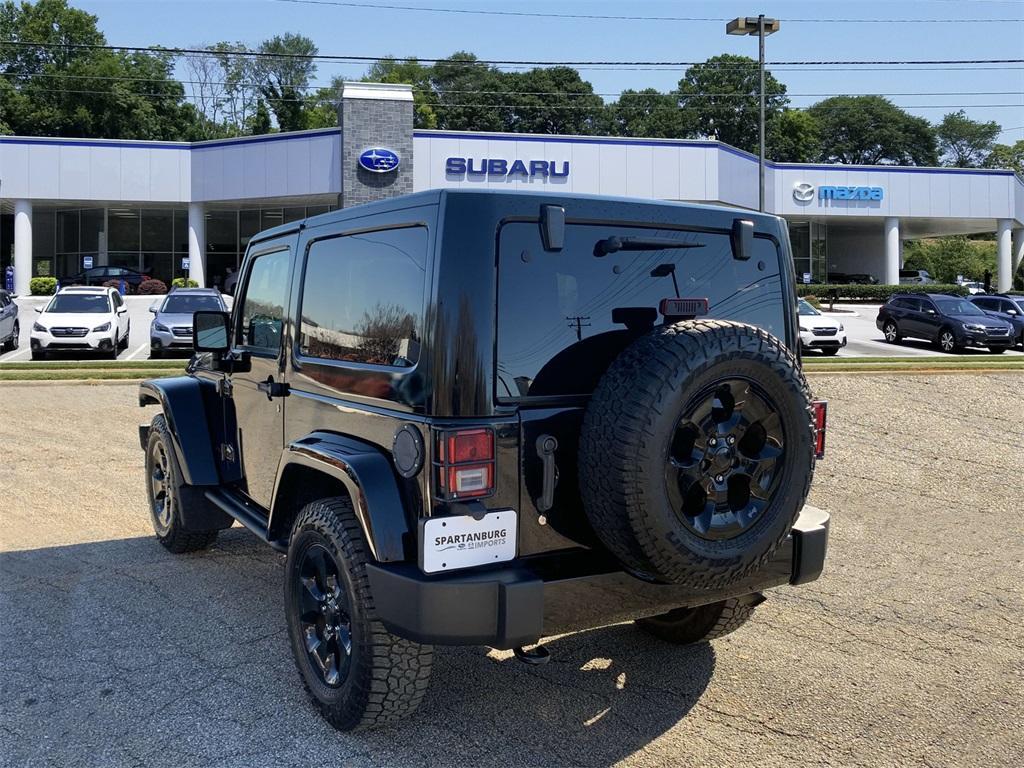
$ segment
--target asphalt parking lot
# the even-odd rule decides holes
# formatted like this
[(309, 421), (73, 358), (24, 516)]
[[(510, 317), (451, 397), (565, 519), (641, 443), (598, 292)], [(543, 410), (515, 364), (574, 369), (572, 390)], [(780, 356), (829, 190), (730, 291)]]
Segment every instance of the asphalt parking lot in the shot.
[(290, 656), (282, 608), (282, 558), (236, 526), (208, 553), (174, 557), (150, 537), (136, 424), (153, 415), (136, 407), (134, 386), (0, 385), (0, 649), (0, 766), (432, 766), (621, 765), (640, 766), (1019, 766), (1024, 747), (1020, 716), (1024, 702), (1024, 608), (1021, 468), (1024, 464), (1024, 419), (1019, 374), (949, 375), (814, 377), (815, 394), (830, 398), (829, 456), (819, 467), (810, 500), (834, 514), (830, 554), (823, 579), (799, 589), (776, 589), (745, 628), (713, 644), (678, 650), (622, 624), (550, 640), (553, 663), (534, 669), (486, 648), (438, 649), (431, 689), (419, 713), (393, 730), (345, 736), (324, 725), (308, 704)]

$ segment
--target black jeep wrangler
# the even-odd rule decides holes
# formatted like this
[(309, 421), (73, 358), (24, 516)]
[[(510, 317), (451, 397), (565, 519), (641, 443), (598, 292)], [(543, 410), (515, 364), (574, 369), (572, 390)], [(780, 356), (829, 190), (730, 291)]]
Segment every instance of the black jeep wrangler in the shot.
[(232, 313), (196, 312), (193, 357), (186, 376), (144, 382), (139, 402), (162, 410), (141, 433), (152, 519), (159, 541), (173, 553), (203, 549), (236, 520), (286, 555), (284, 596), (290, 640), (302, 680), (325, 719), (341, 730), (386, 723), (414, 711), (427, 686), (434, 644), (492, 645), (533, 664), (548, 659), (541, 636), (628, 620), (671, 643), (690, 644), (721, 636), (742, 625), (769, 587), (809, 582), (821, 574), (829, 516), (804, 504), (824, 438), (824, 403), (814, 403), (800, 368), (793, 269), (786, 228), (779, 218), (726, 208), (565, 195), (432, 191), (338, 211), (265, 231), (249, 243)]

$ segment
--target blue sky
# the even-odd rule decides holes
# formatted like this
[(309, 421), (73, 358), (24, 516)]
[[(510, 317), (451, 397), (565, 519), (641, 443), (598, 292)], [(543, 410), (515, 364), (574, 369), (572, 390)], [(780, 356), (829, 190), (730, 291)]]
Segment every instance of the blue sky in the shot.
[[(724, 51), (757, 57), (757, 39), (725, 36), (722, 21), (634, 21), (491, 16), (329, 6), (265, 0), (72, 0), (72, 4), (97, 15), (102, 30), (112, 44), (186, 46), (228, 40), (251, 44), (288, 30), (311, 36), (323, 54), (441, 57), (463, 48), (485, 59), (700, 61)], [(1024, 57), (1024, 3), (1020, 0), (939, 0), (808, 2), (802, 0), (744, 1), (614, 0), (360, 0), (364, 2), (433, 8), (512, 10), (542, 13), (728, 18), (762, 12), (782, 20), (781, 31), (768, 39), (767, 60), (987, 59)], [(775, 74), (788, 86), (793, 106), (806, 106), (830, 94), (882, 93), (911, 112), (938, 122), (944, 113), (963, 108), (973, 119), (997, 121), (1006, 131), (999, 138), (1005, 144), (1024, 138), (1024, 64), (1011, 69), (957, 69), (905, 68), (899, 71), (852, 68), (838, 71), (775, 69)], [(581, 70), (608, 101), (623, 89), (651, 87), (667, 90), (675, 86), (683, 70)], [(365, 67), (353, 64), (320, 63), (317, 78), (326, 83), (335, 73), (356, 79)], [(865, 19), (946, 19), (960, 22), (903, 24), (854, 23)], [(797, 19), (841, 19), (854, 21), (823, 23)], [(972, 23), (968, 19), (1007, 19), (999, 23)]]

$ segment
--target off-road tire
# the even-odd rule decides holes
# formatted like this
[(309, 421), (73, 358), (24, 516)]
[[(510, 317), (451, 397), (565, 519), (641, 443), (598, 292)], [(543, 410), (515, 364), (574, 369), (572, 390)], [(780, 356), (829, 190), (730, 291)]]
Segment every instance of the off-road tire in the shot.
[[(763, 568), (786, 539), (806, 499), (813, 474), (815, 429), (809, 388), (794, 355), (775, 336), (750, 325), (720, 320), (697, 320), (660, 327), (631, 344), (607, 370), (596, 389), (584, 417), (579, 450), (580, 490), (584, 508), (597, 536), (626, 567), (641, 577), (703, 589), (724, 588)], [(689, 400), (719, 379), (737, 375), (770, 392), (787, 434), (786, 459), (775, 493), (761, 517), (733, 539), (709, 541), (688, 529), (671, 506), (664, 483), (664, 469), (672, 431)]]
[[(210, 503), (199, 490), (185, 483), (174, 452), (172, 439), (163, 414), (158, 414), (153, 420), (150, 427), (146, 453), (147, 500), (155, 534), (159, 542), (172, 553), (179, 554), (206, 549), (214, 543), (218, 534), (218, 530), (198, 531), (185, 529), (182, 516), (182, 505), (209, 505)], [(166, 484), (171, 496), (170, 519), (160, 519), (156, 510), (154, 482), (153, 477), (155, 468), (157, 442), (161, 445), (167, 460)]]
[(734, 598), (694, 608), (680, 608), (658, 616), (636, 620), (636, 625), (646, 632), (667, 642), (680, 645), (689, 645), (709, 641), (728, 635), (743, 625), (753, 614), (756, 605)]
[[(333, 497), (311, 502), (300, 511), (294, 524), (285, 569), (285, 603), (289, 634), (294, 659), (304, 686), (318, 711), (334, 727), (343, 731), (359, 730), (383, 725), (409, 716), (416, 710), (428, 686), (433, 660), (433, 647), (416, 643), (391, 634), (378, 619), (365, 568), (370, 559), (362, 531), (355, 517), (350, 500), (344, 497)], [(298, 576), (298, 565), (305, 549), (317, 543), (329, 551), (338, 566), (347, 603), (351, 632), (350, 668), (339, 687), (328, 686), (314, 668), (306, 651), (297, 608), (301, 586)]]

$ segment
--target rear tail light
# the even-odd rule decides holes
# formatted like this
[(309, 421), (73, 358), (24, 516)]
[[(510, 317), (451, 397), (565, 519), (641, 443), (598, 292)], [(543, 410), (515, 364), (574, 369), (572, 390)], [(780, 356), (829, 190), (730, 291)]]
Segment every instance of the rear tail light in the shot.
[(827, 401), (823, 400), (817, 400), (812, 403), (815, 431), (815, 455), (817, 459), (823, 459), (825, 451), (826, 427), (827, 421)]
[(464, 430), (440, 432), (437, 436), (437, 485), (440, 497), (446, 500), (454, 500), (490, 496), (494, 490), (494, 432), (489, 428), (474, 428)]

